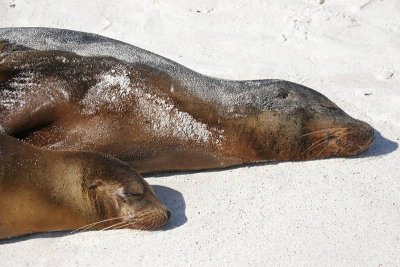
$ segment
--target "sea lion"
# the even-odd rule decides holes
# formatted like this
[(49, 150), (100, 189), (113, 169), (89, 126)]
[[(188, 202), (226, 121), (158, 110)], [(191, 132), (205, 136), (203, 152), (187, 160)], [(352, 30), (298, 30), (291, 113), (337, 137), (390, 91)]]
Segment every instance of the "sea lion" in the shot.
[(323, 95), (305, 86), (282, 80), (228, 81), (202, 75), (172, 61), (131, 45), (97, 35), (67, 30), (40, 28), (0, 28), (0, 124), (6, 134), (15, 136), (29, 143), (51, 149), (100, 151), (123, 160), (142, 173), (151, 172), (221, 168), (235, 165), (276, 160), (305, 160), (339, 156), (352, 156), (364, 150), (372, 143), (374, 132), (372, 126), (351, 117)]
[(35, 232), (84, 229), (109, 229), (120, 228), (143, 229), (154, 229), (166, 224), (171, 214), (168, 210), (156, 197), (150, 185), (135, 171), (128, 165), (107, 155), (93, 152), (52, 151), (36, 147), (9, 136), (0, 134), (0, 238), (7, 238)]

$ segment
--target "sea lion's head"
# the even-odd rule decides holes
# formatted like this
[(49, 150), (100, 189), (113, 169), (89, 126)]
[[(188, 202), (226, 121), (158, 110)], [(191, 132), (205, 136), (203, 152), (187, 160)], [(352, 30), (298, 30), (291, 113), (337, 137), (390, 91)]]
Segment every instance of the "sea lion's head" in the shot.
[(98, 225), (97, 229), (116, 229), (127, 228), (143, 230), (154, 230), (164, 225), (169, 221), (171, 214), (167, 207), (158, 200), (151, 186), (133, 169), (128, 165), (118, 160), (108, 156), (103, 155), (98, 161), (96, 170), (91, 169), (86, 182), (86, 190), (95, 207), (97, 215), (99, 221), (104, 220), (104, 223)]
[[(251, 133), (247, 132), (245, 136), (253, 136), (250, 144), (260, 159), (283, 160), (297, 160), (314, 159), (341, 156), (353, 156), (367, 149), (371, 144), (374, 138), (374, 129), (366, 123), (355, 119), (350, 116), (325, 96), (311, 89), (301, 85), (285, 81), (277, 81), (260, 82), (259, 90), (254, 90), (253, 98), (250, 103), (255, 103), (257, 108), (252, 116), (245, 118), (246, 128), (251, 129)], [(247, 108), (247, 114), (251, 110)]]

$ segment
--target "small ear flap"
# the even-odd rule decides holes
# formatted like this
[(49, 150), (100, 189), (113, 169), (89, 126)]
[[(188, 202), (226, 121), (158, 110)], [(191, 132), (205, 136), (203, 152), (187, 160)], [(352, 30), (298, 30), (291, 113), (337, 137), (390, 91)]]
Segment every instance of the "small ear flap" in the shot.
[(100, 186), (102, 186), (104, 184), (103, 181), (102, 181), (98, 179), (97, 179), (93, 181), (88, 187), (89, 190), (93, 190)]

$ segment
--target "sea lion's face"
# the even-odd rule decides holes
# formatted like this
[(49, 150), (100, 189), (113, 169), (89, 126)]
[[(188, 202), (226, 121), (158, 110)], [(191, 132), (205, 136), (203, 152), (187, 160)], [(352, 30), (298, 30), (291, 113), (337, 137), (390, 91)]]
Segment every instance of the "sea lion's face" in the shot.
[(368, 148), (374, 138), (374, 131), (372, 127), (366, 123), (355, 119), (347, 114), (335, 104), (323, 95), (311, 89), (300, 86), (295, 87), (289, 87), (288, 91), (280, 92), (280, 96), (284, 96), (286, 108), (282, 109), (282, 116), (286, 116), (288, 121), (292, 124), (288, 130), (293, 131), (289, 134), (298, 148), (297, 159), (314, 159), (338, 156), (353, 156)]
[(276, 90), (275, 108), (270, 111), (275, 115), (271, 117), (277, 118), (276, 127), (272, 127), (272, 131), (275, 136), (275, 146), (278, 146), (281, 153), (286, 150), (290, 152), (291, 158), (287, 155), (289, 159), (314, 159), (338, 156), (353, 156), (363, 151), (369, 147), (374, 138), (374, 131), (372, 127), (366, 123), (355, 119), (347, 114), (330, 100), (321, 94), (311, 89), (290, 83), (290, 86)]
[(150, 185), (136, 172), (132, 172), (113, 174), (115, 176), (111, 179), (96, 179), (88, 186), (88, 190), (92, 193), (92, 197), (96, 202), (98, 215), (100, 220), (107, 220), (107, 223), (101, 225), (100, 229), (116, 229), (127, 228), (143, 230), (153, 230), (164, 225), (169, 221), (171, 214), (167, 207), (159, 201)]

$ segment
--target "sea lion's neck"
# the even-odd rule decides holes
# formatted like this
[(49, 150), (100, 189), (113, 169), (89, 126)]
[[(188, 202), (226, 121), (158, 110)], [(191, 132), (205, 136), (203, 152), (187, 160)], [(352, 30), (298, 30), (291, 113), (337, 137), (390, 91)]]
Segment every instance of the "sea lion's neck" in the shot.
[[(60, 198), (65, 206), (75, 213), (82, 214), (86, 214), (91, 218), (96, 215), (93, 209), (92, 201), (87, 193), (84, 177), (84, 171), (81, 163), (75, 159), (76, 154), (81, 152), (52, 151), (51, 152), (57, 160), (51, 159), (54, 164), (52, 167), (53, 176), (56, 181), (50, 184), (52, 188), (49, 191), (53, 192), (55, 198)], [(50, 151), (45, 151), (49, 153)]]
[[(0, 206), (3, 207), (0, 211), (0, 238), (4, 238), (29, 233), (45, 231), (58, 231), (75, 229), (92, 221), (94, 216), (94, 211), (89, 206), (90, 201), (87, 196), (82, 191), (82, 186), (79, 180), (79, 168), (71, 167), (59, 160), (59, 156), (57, 152), (50, 152), (42, 153), (37, 149), (34, 157), (32, 157), (32, 150), (28, 149), (23, 150), (19, 158), (19, 162), (23, 162), (23, 166), (19, 167), (26, 169), (17, 173), (17, 175), (12, 175), (16, 171), (7, 171), (3, 173), (8, 176), (3, 178), (9, 181), (3, 180), (1, 190)], [(50, 162), (57, 162), (51, 165)], [(35, 172), (28, 171), (34, 169)]]

